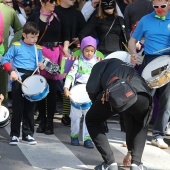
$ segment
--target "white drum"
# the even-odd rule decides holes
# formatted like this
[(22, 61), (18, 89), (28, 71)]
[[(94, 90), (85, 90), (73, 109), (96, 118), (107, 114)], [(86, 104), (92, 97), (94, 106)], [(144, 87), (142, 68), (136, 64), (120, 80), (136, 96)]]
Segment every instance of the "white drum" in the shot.
[(157, 88), (161, 87), (166, 84), (170, 81), (170, 57), (169, 55), (165, 55), (157, 58), (150, 62), (144, 69), (142, 73), (142, 77), (144, 78), (150, 88)]
[(49, 92), (49, 86), (46, 80), (43, 76), (39, 75), (35, 75), (31, 76), (25, 79), (23, 83), (24, 84), (28, 87), (26, 89), (26, 87), (22, 85), (22, 91), (24, 94), (24, 95), (28, 100), (33, 101), (37, 101), (41, 100), (46, 97)]
[(90, 99), (86, 90), (86, 84), (79, 84), (77, 85), (72, 87), (70, 91), (71, 95), (70, 94), (71, 105), (76, 108), (79, 109), (83, 109), (81, 110), (89, 108), (91, 105), (92, 104)]
[(4, 127), (9, 124), (10, 120), (10, 116), (9, 111), (6, 107), (2, 106), (0, 106), (0, 128)]
[(129, 53), (125, 51), (118, 51), (114, 52), (105, 57), (105, 59), (117, 58), (118, 59), (122, 60), (124, 62), (131, 63), (131, 58)]

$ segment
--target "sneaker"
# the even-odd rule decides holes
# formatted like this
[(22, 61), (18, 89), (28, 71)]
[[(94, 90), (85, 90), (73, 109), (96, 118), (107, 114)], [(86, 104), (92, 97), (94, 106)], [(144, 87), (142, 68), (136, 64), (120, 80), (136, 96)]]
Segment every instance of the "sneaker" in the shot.
[(10, 139), (12, 140), (8, 143), (11, 145), (17, 145), (19, 141), (19, 138), (15, 136), (14, 136)]
[(94, 148), (94, 146), (91, 140), (90, 139), (86, 139), (88, 140), (84, 141), (84, 147), (89, 148)]
[(161, 149), (167, 149), (168, 147), (168, 146), (164, 141), (162, 138), (158, 138), (156, 139), (152, 139), (151, 144), (160, 148)]
[(107, 163), (102, 163), (102, 164), (95, 167), (94, 169), (97, 170), (118, 170), (118, 166), (117, 163), (113, 163), (109, 165), (105, 164)]
[(79, 146), (79, 142), (78, 138), (72, 138), (71, 136), (71, 145), (78, 146)]
[(37, 143), (34, 138), (29, 135), (24, 138), (22, 138), (22, 140), (23, 142), (28, 144), (33, 145), (37, 144)]
[(143, 164), (140, 164), (139, 166), (135, 164), (131, 164), (130, 169), (131, 170), (147, 170), (147, 167), (143, 166)]

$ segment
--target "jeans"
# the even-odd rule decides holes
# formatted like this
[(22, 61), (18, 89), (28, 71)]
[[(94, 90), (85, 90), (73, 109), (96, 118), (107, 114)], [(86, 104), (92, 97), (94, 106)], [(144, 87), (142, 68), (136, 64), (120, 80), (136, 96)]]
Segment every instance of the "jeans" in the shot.
[(165, 85), (156, 90), (156, 95), (158, 98), (159, 107), (158, 110), (158, 114), (156, 120), (154, 124), (153, 133), (153, 137), (156, 138), (163, 138), (163, 137), (165, 134), (165, 129), (167, 124), (169, 120), (170, 114), (170, 83), (169, 83)]

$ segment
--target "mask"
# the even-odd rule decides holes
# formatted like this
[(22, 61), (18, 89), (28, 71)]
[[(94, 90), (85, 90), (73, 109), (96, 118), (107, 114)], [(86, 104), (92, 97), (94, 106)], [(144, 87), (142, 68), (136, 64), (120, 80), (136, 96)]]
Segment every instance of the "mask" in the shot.
[(115, 0), (102, 0), (101, 2), (101, 6), (103, 10), (111, 9), (115, 8), (116, 4)]

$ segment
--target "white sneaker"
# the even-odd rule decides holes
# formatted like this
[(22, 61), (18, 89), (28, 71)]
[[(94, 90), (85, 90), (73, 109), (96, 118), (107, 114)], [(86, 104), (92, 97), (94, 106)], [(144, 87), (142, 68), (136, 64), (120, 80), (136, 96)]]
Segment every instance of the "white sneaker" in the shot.
[(11, 145), (17, 145), (19, 141), (19, 138), (15, 136), (12, 136), (11, 141), (8, 143)]
[(33, 145), (37, 144), (37, 143), (34, 138), (29, 135), (24, 138), (22, 138), (22, 140), (23, 142), (28, 144)]
[(158, 138), (156, 139), (152, 139), (151, 144), (160, 148), (161, 149), (167, 149), (168, 147), (168, 146), (164, 141), (162, 138)]

